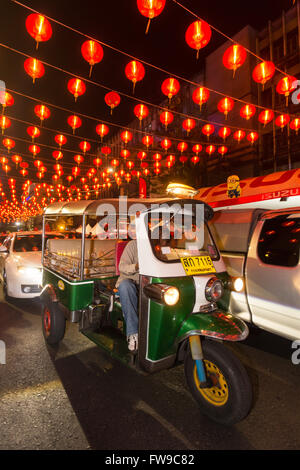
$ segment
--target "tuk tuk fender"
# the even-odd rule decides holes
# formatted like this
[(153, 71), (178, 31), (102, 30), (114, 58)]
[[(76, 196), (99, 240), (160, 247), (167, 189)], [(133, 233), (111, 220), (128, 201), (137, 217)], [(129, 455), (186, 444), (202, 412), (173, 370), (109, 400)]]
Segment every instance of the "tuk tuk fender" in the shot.
[(47, 284), (43, 289), (40, 295), (40, 298), (43, 303), (44, 298), (45, 299), (49, 299), (53, 302), (58, 302), (58, 300), (55, 289), (54, 289), (53, 285), (49, 284)]
[(197, 335), (204, 336), (231, 342), (241, 341), (246, 339), (249, 333), (247, 325), (240, 319), (228, 313), (227, 314), (218, 310), (211, 313), (194, 314), (185, 320), (180, 329), (177, 338), (178, 343), (182, 343), (183, 341), (191, 336)]

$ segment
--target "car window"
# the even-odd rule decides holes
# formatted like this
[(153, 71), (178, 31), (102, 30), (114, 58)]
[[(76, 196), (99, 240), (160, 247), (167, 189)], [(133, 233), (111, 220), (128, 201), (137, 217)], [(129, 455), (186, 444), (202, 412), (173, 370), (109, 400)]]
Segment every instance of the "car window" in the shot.
[[(40, 234), (36, 235), (32, 235), (16, 236), (15, 238), (13, 250), (15, 252), (23, 253), (30, 252), (41, 252), (42, 250), (42, 236), (43, 235)], [(48, 235), (47, 237), (46, 235), (46, 240), (56, 238), (62, 238), (64, 237), (59, 237), (55, 235)]]
[(258, 256), (265, 264), (289, 267), (296, 267), (299, 262), (300, 236), (300, 219), (295, 215), (282, 215), (265, 221), (260, 237), (258, 245)]

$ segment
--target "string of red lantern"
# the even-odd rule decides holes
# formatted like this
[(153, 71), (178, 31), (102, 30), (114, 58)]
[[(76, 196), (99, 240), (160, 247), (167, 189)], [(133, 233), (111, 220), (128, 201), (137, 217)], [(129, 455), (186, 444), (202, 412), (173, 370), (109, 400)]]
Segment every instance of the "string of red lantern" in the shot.
[[(178, 111), (173, 111), (178, 115), (179, 115), (197, 119), (199, 121), (205, 122), (205, 120), (194, 116), (188, 116), (183, 113), (179, 113)], [(67, 74), (72, 75), (70, 72), (64, 70), (52, 65), (48, 64), (47, 65), (55, 69), (63, 72)], [(145, 104), (160, 109), (166, 109), (161, 106), (156, 105), (152, 103), (146, 102), (142, 102)], [(101, 84), (89, 80), (89, 84), (90, 83), (103, 88), (108, 88)], [(234, 100), (230, 97), (225, 96), (223, 100), (220, 101), (223, 102), (227, 102), (227, 101), (231, 102)], [(130, 96), (123, 93), (119, 93), (128, 98), (135, 99), (135, 98)], [(267, 109), (259, 105), (255, 105), (259, 108), (264, 110)], [(27, 55), (15, 50), (14, 51), (18, 53), (26, 56)], [(235, 99), (237, 101), (245, 102), (243, 100)], [(274, 111), (278, 113), (280, 112), (276, 111)], [(249, 103), (245, 103), (247, 104), (249, 105)], [(208, 87), (207, 90), (209, 91)], [(80, 80), (82, 79), (77, 79)], [(297, 117), (299, 116), (294, 116)]]

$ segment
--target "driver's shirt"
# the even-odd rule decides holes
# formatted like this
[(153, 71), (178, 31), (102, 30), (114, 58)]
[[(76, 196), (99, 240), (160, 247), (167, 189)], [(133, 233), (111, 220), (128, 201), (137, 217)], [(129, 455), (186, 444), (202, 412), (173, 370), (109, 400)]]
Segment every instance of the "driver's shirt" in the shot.
[(138, 263), (138, 259), (137, 244), (136, 240), (131, 240), (126, 246), (120, 260), (119, 267), (120, 275), (116, 284), (116, 288), (118, 288), (121, 282), (126, 279), (130, 279), (134, 281), (138, 286), (139, 280), (139, 271), (136, 271), (136, 266)]

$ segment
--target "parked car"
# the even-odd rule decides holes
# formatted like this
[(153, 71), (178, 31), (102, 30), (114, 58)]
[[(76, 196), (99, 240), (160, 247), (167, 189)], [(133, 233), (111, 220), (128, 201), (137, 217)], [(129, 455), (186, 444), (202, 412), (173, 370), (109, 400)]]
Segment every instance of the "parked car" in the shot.
[[(41, 262), (42, 240), (42, 232), (15, 232), (6, 237), (3, 243), (0, 247), (0, 277), (3, 284), (4, 295), (7, 297), (18, 298), (32, 298), (40, 296), (42, 281), (42, 266)], [(51, 233), (47, 233), (46, 238), (64, 238), (63, 234)]]
[(250, 323), (260, 328), (291, 340), (300, 339), (300, 270), (299, 259), (300, 237), (300, 209), (296, 208), (275, 210), (257, 209), (223, 210), (217, 211), (209, 226), (219, 248), (231, 279), (232, 291), (230, 298), (230, 310), (233, 314)]

